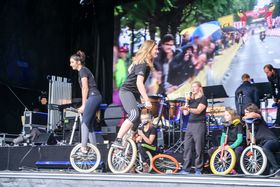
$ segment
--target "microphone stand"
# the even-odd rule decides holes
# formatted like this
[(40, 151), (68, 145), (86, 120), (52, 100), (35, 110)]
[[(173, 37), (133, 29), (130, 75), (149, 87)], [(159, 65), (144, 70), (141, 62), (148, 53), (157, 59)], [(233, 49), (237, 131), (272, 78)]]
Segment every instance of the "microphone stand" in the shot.
[(244, 96), (242, 92), (241, 91), (238, 95), (238, 102), (239, 106), (238, 106), (240, 118), (241, 121), (242, 119), (243, 113), (242, 109), (243, 109), (242, 105), (243, 107), (243, 98)]
[(270, 96), (270, 94), (264, 94), (263, 103), (264, 101), (265, 107), (265, 111), (264, 109), (265, 113), (265, 121), (268, 122), (268, 113), (267, 109), (268, 105), (268, 99)]

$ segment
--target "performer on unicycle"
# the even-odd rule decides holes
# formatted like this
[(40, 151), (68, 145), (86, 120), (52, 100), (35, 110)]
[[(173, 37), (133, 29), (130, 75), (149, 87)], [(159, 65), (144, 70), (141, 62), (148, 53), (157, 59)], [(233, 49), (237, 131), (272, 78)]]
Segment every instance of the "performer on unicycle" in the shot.
[(132, 60), (132, 63), (128, 69), (129, 74), (121, 89), (119, 93), (120, 99), (124, 109), (128, 115), (128, 117), (123, 123), (119, 131), (116, 139), (111, 146), (119, 148), (123, 148), (122, 143), (122, 138), (131, 128), (133, 132), (137, 131), (138, 125), (141, 123), (140, 118), (140, 114), (139, 110), (137, 106), (137, 102), (140, 102), (140, 95), (144, 99), (146, 108), (151, 110), (152, 105), (147, 94), (144, 83), (148, 77), (150, 72), (153, 68), (153, 60), (157, 55), (158, 49), (157, 45), (154, 41), (150, 40), (146, 40), (142, 45)]
[(102, 97), (96, 85), (95, 79), (93, 75), (90, 70), (86, 67), (85, 66), (85, 57), (86, 59), (85, 53), (81, 51), (78, 51), (70, 57), (70, 66), (71, 66), (73, 70), (77, 70), (78, 72), (78, 80), (81, 88), (82, 98), (82, 105), (78, 108), (78, 112), (83, 114), (83, 118), (81, 124), (81, 141), (82, 145), (81, 150), (82, 153), (87, 153), (88, 149), (87, 150), (87, 145), (88, 139), (91, 144), (96, 145), (96, 137), (95, 135), (93, 121), (95, 117), (96, 111), (97, 111), (99, 106), (102, 101)]

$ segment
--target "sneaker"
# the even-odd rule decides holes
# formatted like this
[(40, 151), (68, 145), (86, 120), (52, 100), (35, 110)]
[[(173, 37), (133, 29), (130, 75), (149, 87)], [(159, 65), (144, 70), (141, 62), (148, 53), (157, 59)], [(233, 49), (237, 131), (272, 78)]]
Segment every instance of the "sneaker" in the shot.
[(111, 146), (115, 148), (124, 149), (124, 146), (122, 144), (122, 139), (116, 139), (112, 144)]
[(78, 151), (74, 154), (70, 156), (75, 159), (79, 159), (83, 157), (87, 157), (88, 155), (88, 153), (86, 152), (82, 152), (81, 150), (79, 151)]
[(278, 128), (280, 127), (280, 124), (278, 123), (273, 123), (273, 126), (271, 127)]
[(129, 171), (128, 173), (136, 173), (136, 169), (134, 165)]
[(233, 168), (230, 172), (231, 175), (234, 175), (238, 174), (236, 170), (234, 169)]
[(190, 173), (191, 172), (184, 170), (180, 170), (182, 171), (178, 172), (178, 174), (185, 175), (189, 175)]
[(196, 170), (195, 173), (195, 175), (202, 175), (202, 172), (200, 170)]
[(148, 164), (143, 164), (143, 173), (149, 173), (149, 170), (150, 168)]

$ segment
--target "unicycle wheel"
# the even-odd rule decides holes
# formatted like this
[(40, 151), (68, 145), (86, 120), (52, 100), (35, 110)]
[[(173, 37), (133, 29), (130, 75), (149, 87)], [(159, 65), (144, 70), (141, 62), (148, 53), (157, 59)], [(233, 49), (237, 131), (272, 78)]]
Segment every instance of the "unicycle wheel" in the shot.
[(101, 159), (101, 155), (97, 147), (92, 144), (87, 143), (88, 150), (87, 153), (85, 153), (81, 152), (82, 143), (75, 146), (72, 150), (70, 154), (70, 162), (72, 166), (76, 171), (85, 173), (89, 173), (94, 171), (95, 170), (96, 170), (100, 163)]
[[(210, 161), (210, 168), (213, 173), (213, 174), (220, 175), (225, 175), (231, 172), (234, 167), (235, 167), (236, 161), (236, 156), (234, 151), (230, 148), (229, 148), (226, 150), (221, 150), (219, 147), (212, 155)], [(221, 155), (223, 152), (223, 156), (221, 158)]]

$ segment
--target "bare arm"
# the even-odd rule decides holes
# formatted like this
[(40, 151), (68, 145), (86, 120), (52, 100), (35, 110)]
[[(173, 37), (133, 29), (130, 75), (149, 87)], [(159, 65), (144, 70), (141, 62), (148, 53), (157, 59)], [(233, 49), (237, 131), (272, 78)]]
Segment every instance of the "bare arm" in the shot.
[(153, 142), (156, 136), (154, 135), (150, 135), (148, 139), (145, 135), (142, 137), (145, 142), (149, 144), (153, 144)]
[[(148, 97), (144, 83), (144, 76), (140, 75), (137, 75), (137, 79), (136, 84), (139, 91), (144, 100), (146, 105), (149, 104), (147, 105), (151, 105), (151, 104)], [(149, 106), (145, 106), (149, 109), (150, 109)]]
[(88, 79), (87, 77), (83, 77), (82, 79), (81, 77), (81, 82), (82, 86), (81, 91), (82, 89), (82, 105), (79, 109), (79, 113), (80, 112), (82, 113), (84, 110), (85, 105), (87, 100), (88, 94), (88, 89), (89, 91), (88, 84)]
[(155, 139), (156, 135), (152, 134), (148, 137), (146, 137), (144, 133), (143, 134), (142, 130), (139, 130), (138, 132), (139, 136), (141, 136), (144, 141), (148, 144), (153, 144), (153, 143)]

